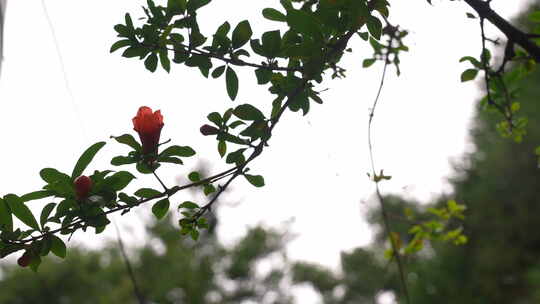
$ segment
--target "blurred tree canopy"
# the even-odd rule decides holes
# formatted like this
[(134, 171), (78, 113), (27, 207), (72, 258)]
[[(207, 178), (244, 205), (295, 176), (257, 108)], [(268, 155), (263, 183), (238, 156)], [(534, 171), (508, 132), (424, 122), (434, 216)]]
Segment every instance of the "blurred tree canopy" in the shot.
[[(498, 116), (491, 111), (482, 111), (479, 103), (471, 134), (475, 150), (464, 156), (461, 162), (455, 165), (455, 175), (450, 180), (455, 192), (451, 197), (467, 206), (464, 228), (469, 240), (464, 246), (454, 246), (450, 244), (430, 243), (423, 252), (406, 260), (407, 279), (412, 303), (540, 303), (540, 232), (537, 228), (540, 210), (538, 159), (532, 153), (540, 140), (540, 121), (533, 119), (529, 120), (526, 135), (520, 144), (501, 137), (495, 126)], [(378, 229), (377, 243), (367, 250), (359, 249), (342, 255), (343, 276), (329, 275), (321, 280), (322, 270), (316, 275), (311, 271), (302, 270), (307, 275), (301, 279), (310, 282), (323, 296), (328, 294), (321, 281), (340, 280), (346, 292), (344, 297), (325, 299), (324, 303), (371, 303), (369, 299), (362, 300), (362, 296), (372, 296), (378, 289), (399, 292), (398, 275), (393, 269), (387, 269), (384, 263), (371, 257), (384, 243), (382, 218), (379, 210), (373, 210), (370, 220)], [(521, 110), (528, 117), (540, 117), (540, 106), (538, 102), (540, 94), (540, 73), (536, 71), (519, 83), (519, 98), (522, 106)], [(405, 209), (413, 210), (418, 218), (425, 216), (425, 211), (428, 207), (444, 205), (448, 199), (444, 197), (428, 206), (422, 206), (415, 202), (392, 196), (385, 199), (391, 214), (402, 215)], [(407, 231), (413, 223), (405, 219), (393, 221), (393, 228), (404, 239), (410, 238)], [(349, 272), (357, 277), (358, 282), (348, 279)], [(350, 296), (354, 291), (359, 294), (353, 302)], [(530, 11), (540, 9), (540, 4), (534, 4)], [(519, 22), (530, 27), (523, 16)], [(370, 290), (365, 287), (373, 285), (378, 286)], [(349, 263), (355, 256), (356, 262)]]
[[(170, 219), (165, 219), (147, 227), (151, 241), (141, 248), (137, 248), (129, 251), (129, 260), (141, 292), (147, 303), (239, 303), (249, 301), (253, 303), (291, 303), (291, 295), (285, 284), (286, 258), (284, 251), (284, 233), (259, 227), (252, 228), (234, 246), (224, 247), (215, 236), (215, 224), (196, 242), (180, 236)], [(30, 272), (15, 265), (3, 265), (0, 283), (0, 303), (138, 303), (133, 291), (133, 285), (116, 244), (112, 243), (100, 251), (72, 250), (65, 260), (51, 259), (42, 265), (38, 273)], [(271, 267), (262, 273), (255, 267), (264, 261)]]

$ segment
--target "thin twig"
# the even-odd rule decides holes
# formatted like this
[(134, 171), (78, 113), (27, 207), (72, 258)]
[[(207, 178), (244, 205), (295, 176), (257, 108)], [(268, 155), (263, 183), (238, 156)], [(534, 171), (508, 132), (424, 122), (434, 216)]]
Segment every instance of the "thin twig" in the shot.
[[(383, 220), (387, 234), (390, 240), (391, 245), (397, 264), (403, 289), (407, 303), (411, 303), (406, 281), (405, 278), (405, 272), (403, 262), (399, 253), (399, 249), (396, 244), (392, 236), (389, 217), (385, 204), (384, 199), (380, 191), (378, 183), (375, 179), (377, 175), (375, 167), (371, 135), (371, 129), (375, 111), (383, 86), (389, 61), (386, 58), (377, 94), (369, 114), (368, 127), (368, 141), (369, 153), (372, 171), (376, 189), (376, 194), (380, 204), (383, 217)], [(391, 46), (392, 38), (389, 43)]]
[[(256, 68), (260, 68), (275, 71), (286, 71), (288, 72), (301, 71), (301, 69), (267, 65), (257, 64), (249, 62), (236, 58), (228, 58), (209, 52), (196, 48), (184, 45), (179, 43), (178, 45), (184, 48), (185, 51), (193, 55), (197, 55), (204, 56), (217, 59), (229, 64), (240, 66), (248, 66)], [(154, 49), (164, 49), (168, 51), (177, 51), (173, 48), (161, 47), (157, 45), (152, 45), (141, 43), (142, 46), (147, 47)]]
[(119, 229), (116, 223), (117, 222), (114, 222), (115, 230), (116, 228), (117, 239), (120, 251), (124, 262), (126, 266), (127, 271), (133, 286), (135, 295), (139, 303), (140, 304), (145, 304), (146, 302), (144, 297), (140, 290), (129, 259), (125, 251), (125, 249), (120, 233)]
[(159, 177), (156, 173), (155, 170), (152, 170), (153, 175), (155, 176), (158, 181), (164, 189), (165, 192), (168, 192), (169, 190), (168, 188), (164, 183)]
[[(503, 106), (494, 101), (491, 94), (490, 85), (491, 78), (490, 77), (490, 71), (488, 59), (486, 57), (486, 45), (485, 41), (487, 40), (484, 29), (484, 18), (480, 17), (481, 38), (482, 44), (481, 61), (484, 72), (484, 79), (486, 87), (487, 96), (488, 104), (493, 106), (502, 114), (509, 124), (510, 129), (511, 131), (513, 127), (512, 115), (511, 111), (507, 111)], [(506, 101), (509, 103), (509, 100)]]

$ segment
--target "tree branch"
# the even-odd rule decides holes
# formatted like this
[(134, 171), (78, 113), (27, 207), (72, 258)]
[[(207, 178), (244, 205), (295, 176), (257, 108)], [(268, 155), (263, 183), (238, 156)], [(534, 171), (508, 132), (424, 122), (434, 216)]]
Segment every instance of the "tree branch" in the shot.
[(476, 11), (480, 17), (488, 20), (502, 32), (504, 33), (507, 38), (520, 46), (528, 52), (533, 57), (535, 61), (540, 63), (540, 46), (529, 39), (530, 35), (516, 28), (490, 8), (489, 2), (478, 0), (463, 0)]

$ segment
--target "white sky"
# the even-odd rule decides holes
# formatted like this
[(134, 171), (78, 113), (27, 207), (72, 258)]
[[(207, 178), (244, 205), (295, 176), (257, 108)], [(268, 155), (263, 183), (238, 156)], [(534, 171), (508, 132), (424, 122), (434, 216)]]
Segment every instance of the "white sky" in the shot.
[[(22, 194), (39, 189), (43, 184), (38, 174), (40, 168), (53, 167), (69, 173), (81, 152), (92, 143), (132, 131), (131, 119), (142, 104), (162, 111), (165, 123), (161, 138), (172, 138), (175, 144), (192, 146), (198, 153), (197, 157), (212, 162), (214, 173), (227, 168), (219, 159), (214, 138), (201, 136), (198, 130), (212, 111), (222, 112), (241, 103), (251, 102), (268, 109), (272, 98), (263, 87), (258, 87), (252, 70), (235, 68), (241, 78), (238, 100), (232, 103), (227, 96), (223, 79), (204, 79), (197, 70), (173, 64), (170, 75), (160, 70), (153, 75), (145, 70), (142, 61), (120, 57), (121, 52), (109, 54), (110, 45), (116, 40), (113, 25), (123, 22), (124, 13), (129, 11), (134, 18), (142, 16), (141, 1), (46, 1), (72, 95), (67, 89), (55, 43), (40, 0), (12, 1), (8, 3), (5, 30), (4, 60), (0, 82), (2, 148), (0, 155), (0, 195), (11, 193)], [(224, 198), (227, 202), (241, 202), (233, 208), (226, 204), (221, 210), (221, 236), (227, 241), (234, 241), (249, 227), (261, 222), (272, 228), (291, 218), (295, 219), (290, 230), (298, 236), (289, 246), (291, 258), (313, 261), (332, 266), (338, 266), (340, 251), (366, 244), (371, 237), (363, 216), (374, 188), (365, 174), (370, 171), (367, 144), (367, 126), (368, 110), (376, 93), (382, 67), (380, 63), (366, 70), (361, 67), (362, 60), (370, 55), (370, 48), (357, 37), (352, 42), (354, 53), (346, 55), (342, 65), (348, 70), (346, 79), (326, 82), (320, 89), (329, 88), (323, 95), (324, 105), (313, 104), (307, 117), (288, 111), (276, 129), (270, 146), (251, 167), (253, 172), (264, 175), (267, 186), (258, 190), (240, 178)], [(391, 21), (411, 31), (406, 41), (412, 52), (402, 55), (402, 76), (397, 78), (393, 69), (389, 71), (374, 122), (374, 138), (376, 165), (394, 178), (382, 185), (383, 193), (394, 193), (425, 201), (439, 193), (451, 191), (444, 179), (452, 172), (448, 160), (457, 159), (467, 148), (467, 131), (475, 99), (478, 95), (476, 83), (459, 83), (460, 73), (470, 66), (457, 62), (462, 56), (479, 54), (481, 45), (477, 20), (467, 19), (464, 14), (471, 11), (464, 2), (435, 1), (431, 7), (424, 0), (392, 2)], [(231, 7), (231, 1), (214, 0), (212, 4), (202, 9), (199, 15), (203, 33), (211, 34), (218, 25), (227, 20), (234, 26), (241, 20), (254, 19), (264, 6), (279, 8), (278, 0), (236, 1), (242, 5)], [(123, 146), (110, 141), (89, 170), (110, 168), (109, 158), (126, 152)], [(138, 229), (151, 212), (150, 206), (116, 219), (120, 226)], [(179, 174), (185, 177), (198, 162), (193, 158), (183, 167), (168, 167), (161, 175), (171, 185)], [(499, 1), (491, 6), (504, 17), (514, 16), (525, 1)], [(261, 19), (252, 23), (255, 37), (279, 24)], [(93, 246), (100, 239), (89, 232), (76, 234), (73, 241)], [(152, 179), (139, 179), (137, 186), (160, 186)], [(187, 193), (175, 196), (176, 203), (191, 198)], [(48, 200), (32, 202), (39, 210)], [(107, 237), (114, 238), (114, 227), (106, 230)], [(139, 233), (132, 240), (143, 240)]]

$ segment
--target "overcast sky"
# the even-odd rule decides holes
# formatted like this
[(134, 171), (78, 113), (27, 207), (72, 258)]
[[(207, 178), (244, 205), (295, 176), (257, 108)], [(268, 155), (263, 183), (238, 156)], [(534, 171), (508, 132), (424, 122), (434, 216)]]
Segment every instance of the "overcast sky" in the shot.
[[(197, 70), (174, 64), (170, 75), (160, 70), (153, 74), (145, 70), (142, 62), (121, 57), (119, 53), (109, 54), (109, 47), (116, 40), (113, 26), (123, 21), (124, 12), (130, 12), (134, 18), (142, 16), (141, 1), (126, 0), (106, 1), (45, 1), (45, 8), (39, 0), (12, 1), (8, 3), (5, 28), (4, 60), (0, 81), (2, 148), (0, 155), (0, 194), (22, 194), (39, 189), (43, 184), (38, 174), (40, 168), (51, 167), (70, 173), (80, 153), (92, 143), (106, 139), (109, 143), (86, 173), (94, 169), (109, 169), (110, 157), (127, 152), (123, 147), (110, 141), (108, 136), (132, 132), (131, 119), (142, 104), (161, 110), (164, 116), (163, 139), (171, 138), (175, 144), (192, 146), (199, 153), (183, 167), (169, 167), (162, 170), (163, 178), (172, 185), (178, 176), (186, 176), (200, 159), (210, 162), (215, 173), (228, 167), (219, 159), (214, 138), (201, 136), (198, 130), (212, 111), (221, 111), (247, 101), (268, 110), (272, 99), (264, 87), (258, 87), (252, 70), (236, 68), (240, 78), (240, 91), (236, 101), (232, 103), (226, 95), (224, 79), (204, 79)], [(325, 105), (313, 104), (306, 118), (288, 111), (275, 130), (270, 147), (250, 166), (255, 173), (264, 175), (267, 186), (258, 190), (240, 178), (224, 198), (228, 203), (221, 208), (221, 236), (228, 242), (235, 240), (249, 227), (262, 223), (270, 227), (278, 227), (285, 221), (294, 218), (289, 230), (297, 235), (288, 250), (292, 258), (313, 261), (333, 266), (338, 265), (340, 251), (366, 244), (371, 237), (363, 216), (374, 188), (365, 174), (370, 171), (367, 144), (367, 125), (368, 111), (376, 92), (382, 67), (380, 63), (366, 70), (361, 67), (362, 60), (370, 56), (370, 48), (357, 37), (350, 43), (354, 53), (345, 55), (342, 65), (347, 68), (347, 79), (324, 82), (320, 89), (328, 88), (323, 97)], [(460, 83), (459, 76), (469, 65), (457, 61), (464, 55), (478, 56), (481, 48), (478, 21), (466, 18), (465, 13), (471, 11), (464, 2), (433, 1), (434, 6), (418, 1), (392, 1), (391, 21), (411, 31), (406, 41), (412, 51), (402, 57), (402, 75), (397, 78), (394, 69), (390, 69), (375, 117), (373, 133), (376, 165), (394, 178), (382, 184), (383, 194), (394, 193), (426, 202), (436, 194), (452, 192), (445, 180), (452, 172), (450, 162), (472, 148), (468, 142), (467, 133), (474, 103), (479, 94), (475, 83)], [(240, 6), (231, 6), (231, 1), (215, 0), (198, 14), (203, 33), (210, 34), (226, 19), (233, 25), (249, 17), (255, 36), (278, 25), (257, 16), (263, 7), (279, 8), (278, 2), (269, 0), (242, 1)], [(138, 229), (151, 211), (148, 206), (115, 220), (125, 229)], [(497, 1), (491, 4), (504, 18), (513, 17), (525, 1)], [(93, 246), (99, 244), (91, 233), (77, 233), (73, 241)], [(141, 178), (135, 186), (159, 186), (154, 180)], [(176, 203), (190, 198), (188, 193), (175, 196)], [(144, 239), (137, 232), (131, 239), (133, 244)], [(109, 227), (105, 235), (114, 239), (114, 228)], [(40, 210), (47, 200), (32, 202)]]

